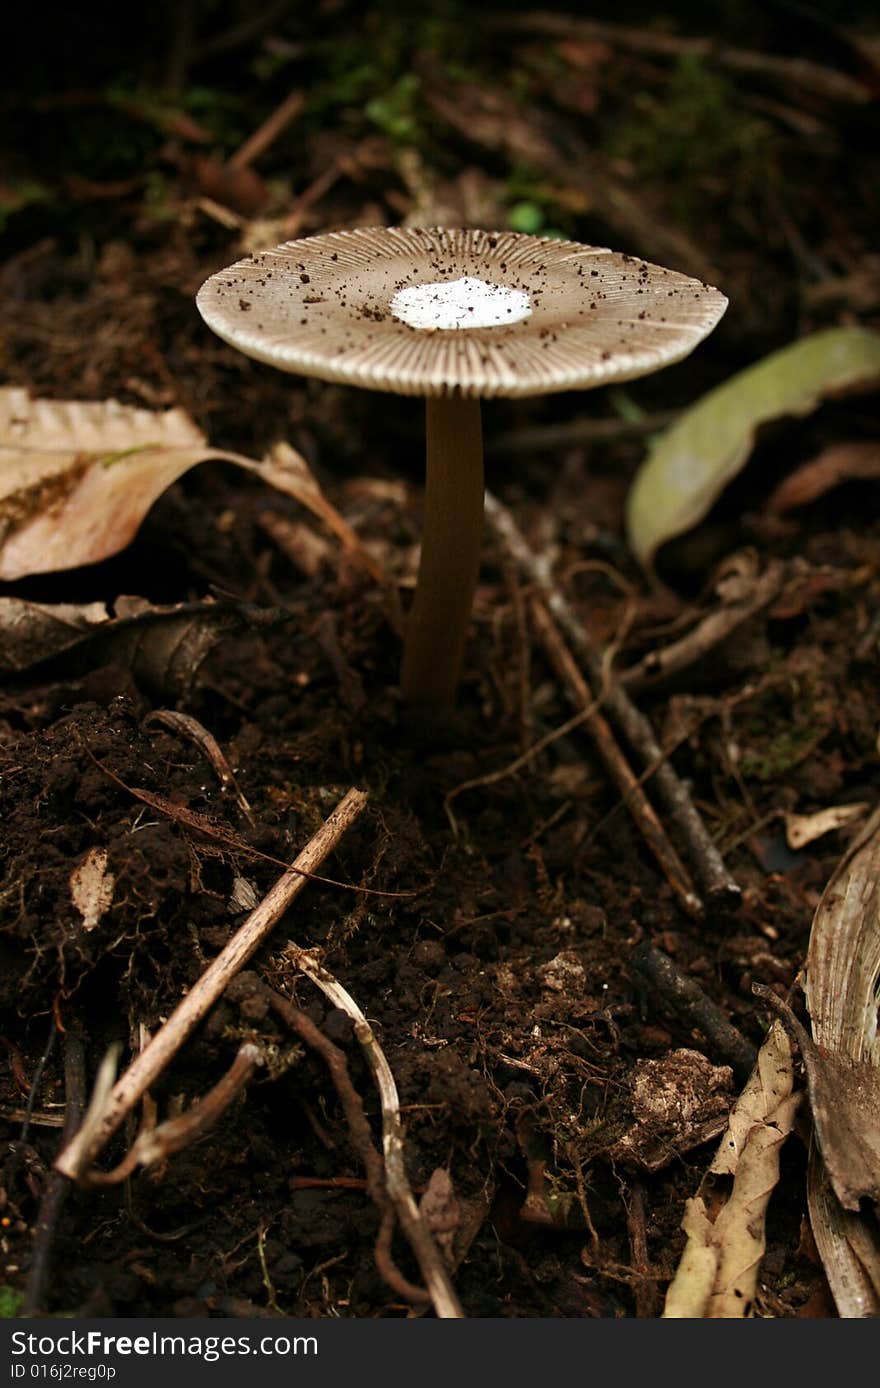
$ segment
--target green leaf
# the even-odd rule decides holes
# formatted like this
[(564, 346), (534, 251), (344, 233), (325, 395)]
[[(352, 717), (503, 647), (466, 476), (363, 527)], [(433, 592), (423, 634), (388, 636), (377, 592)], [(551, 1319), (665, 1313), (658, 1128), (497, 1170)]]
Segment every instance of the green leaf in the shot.
[(512, 231), (528, 234), (537, 234), (541, 232), (545, 221), (544, 213), (541, 207), (532, 201), (520, 201), (509, 209), (508, 218), (508, 224)]
[(24, 1300), (23, 1294), (3, 1283), (0, 1287), (0, 1319), (10, 1319), (18, 1317)]
[(760, 426), (776, 419), (807, 414), (826, 398), (849, 391), (869, 389), (880, 380), (880, 333), (855, 327), (824, 330), (774, 353), (726, 381), (685, 412), (656, 442), (634, 480), (627, 502), (627, 529), (630, 547), (645, 568), (650, 569), (657, 550), (666, 541), (690, 529), (706, 515), (728, 482), (741, 471), (751, 452)]

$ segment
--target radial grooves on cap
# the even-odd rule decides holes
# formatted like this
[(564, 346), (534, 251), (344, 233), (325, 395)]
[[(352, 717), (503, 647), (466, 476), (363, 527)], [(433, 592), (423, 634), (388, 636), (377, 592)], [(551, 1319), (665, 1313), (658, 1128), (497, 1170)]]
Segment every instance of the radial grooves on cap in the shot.
[[(250, 257), (214, 275), (200, 290), (197, 302), (205, 321), (226, 341), (256, 359), (293, 373), (410, 395), (525, 396), (627, 380), (681, 359), (714, 327), (728, 303), (720, 292), (682, 274), (601, 248), (507, 232), (495, 233), (466, 229), (368, 228), (332, 233), (291, 242)], [(530, 296), (532, 315), (510, 326), (430, 331), (412, 328), (393, 316), (389, 306), (398, 289), (467, 277), (526, 291)]]

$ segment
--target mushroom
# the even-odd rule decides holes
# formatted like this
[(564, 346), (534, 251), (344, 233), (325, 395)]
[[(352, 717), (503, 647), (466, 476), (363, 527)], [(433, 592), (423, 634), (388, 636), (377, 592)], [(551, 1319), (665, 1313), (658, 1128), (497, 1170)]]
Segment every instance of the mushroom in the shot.
[(415, 596), (406, 621), (401, 686), (406, 701), (433, 704), (450, 703), (457, 685), (480, 561), (484, 494), (480, 397), (519, 397), (593, 387), (636, 378), (685, 357), (718, 322), (728, 302), (719, 291), (681, 274), (608, 249), (520, 234), (461, 229), (369, 228), (325, 234), (290, 242), (248, 257), (212, 276), (200, 289), (196, 302), (205, 321), (220, 337), (249, 356), (289, 372), (372, 389), (426, 397), (427, 461), (422, 550)]

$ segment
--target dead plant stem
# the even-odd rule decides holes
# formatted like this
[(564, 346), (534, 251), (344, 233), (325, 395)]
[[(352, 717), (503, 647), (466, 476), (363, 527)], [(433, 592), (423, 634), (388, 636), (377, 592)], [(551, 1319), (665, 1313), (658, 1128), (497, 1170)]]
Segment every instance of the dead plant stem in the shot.
[(687, 846), (688, 854), (701, 885), (712, 901), (729, 909), (739, 905), (742, 891), (729, 872), (700, 815), (689, 792), (669, 762), (648, 720), (633, 703), (625, 689), (615, 680), (608, 680), (601, 656), (553, 579), (547, 559), (536, 554), (526, 542), (509, 510), (493, 494), (486, 492), (486, 515), (500, 541), (541, 595), (549, 612), (558, 624), (579, 659), (584, 663), (588, 675), (613, 720), (646, 765), (655, 767), (653, 779), (670, 817)]
[(110, 1091), (101, 1117), (84, 1136), (82, 1129), (63, 1150), (56, 1163), (56, 1170), (74, 1180), (88, 1167), (128, 1113), (158, 1077), (229, 984), (271, 932), (308, 880), (302, 873), (311, 873), (333, 850), (366, 806), (367, 793), (351, 788), (330, 816), (194, 985), (140, 1055), (132, 1063)]
[(367, 1020), (353, 998), (333, 976), (319, 965), (308, 951), (291, 946), (288, 952), (294, 963), (330, 1000), (353, 1020), (356, 1035), (372, 1072), (379, 1094), (382, 1112), (386, 1187), (399, 1221), (418, 1262), (438, 1318), (462, 1318), (464, 1314), (442, 1257), (420, 1212), (406, 1173), (403, 1152), (404, 1145), (398, 1092), (391, 1068)]

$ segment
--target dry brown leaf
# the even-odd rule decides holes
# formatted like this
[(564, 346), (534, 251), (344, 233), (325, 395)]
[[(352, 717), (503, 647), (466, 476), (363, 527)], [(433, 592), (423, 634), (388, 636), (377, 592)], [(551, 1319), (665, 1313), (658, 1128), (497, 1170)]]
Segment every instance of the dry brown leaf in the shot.
[(839, 1315), (844, 1318), (872, 1318), (880, 1316), (880, 1230), (876, 1218), (846, 1211), (836, 1197), (818, 1150), (814, 1146), (809, 1165), (808, 1198), (810, 1221), (816, 1244)]
[[(117, 621), (96, 632), (90, 656), (105, 664), (109, 660), (131, 670), (136, 682), (159, 694), (187, 697), (205, 659), (226, 633), (240, 628), (244, 621), (254, 624), (256, 616), (253, 608), (245, 604), (208, 600), (157, 607), (139, 596), (119, 596), (114, 605)], [(271, 622), (272, 613), (259, 613), (260, 618)]]
[(37, 604), (13, 597), (1, 597), (0, 606), (0, 674), (18, 673), (49, 657), (78, 645), (110, 618), (105, 603), (97, 602), (82, 604)]
[(817, 1046), (804, 1051), (815, 1131), (820, 1151), (834, 1191), (844, 1209), (858, 1213), (863, 1199), (880, 1203), (880, 1069), (868, 1062), (852, 1060), (837, 1052)]
[[(676, 1274), (667, 1292), (663, 1318), (737, 1318), (749, 1314), (754, 1302), (758, 1275), (765, 1248), (765, 1212), (779, 1173), (779, 1151), (793, 1125), (801, 1095), (793, 1092), (793, 1070), (790, 1045), (783, 1027), (777, 1021), (771, 1028), (759, 1054), (757, 1064), (731, 1114), (727, 1128), (699, 1194), (687, 1203), (682, 1225), (689, 1238)], [(731, 1191), (714, 1220), (709, 1216), (706, 1194), (716, 1177), (733, 1176)]]
[(805, 1054), (817, 1139), (837, 1197), (845, 1208), (857, 1211), (861, 1197), (880, 1200), (880, 1040), (877, 1033), (877, 990), (880, 977), (880, 814), (875, 813), (830, 880), (815, 913), (808, 952), (806, 992), (815, 1045), (806, 1047)]
[(103, 604), (30, 604), (16, 598), (0, 596), (0, 675), (14, 676), (44, 664), (46, 678), (75, 678), (85, 670), (110, 663), (129, 669), (138, 683), (160, 695), (185, 698), (206, 656), (229, 629), (260, 619), (267, 623), (278, 620), (279, 613), (259, 612), (245, 604), (207, 600), (164, 607), (154, 606), (140, 597), (122, 596), (116, 600), (112, 617)]
[(176, 480), (196, 464), (210, 459), (229, 461), (252, 472), (295, 499), (325, 522), (368, 572), (381, 583), (385, 577), (361, 545), (356, 535), (324, 496), (303, 458), (285, 444), (264, 462), (212, 447), (182, 408), (158, 412), (123, 405), (114, 400), (91, 402), (32, 399), (22, 387), (0, 387), (0, 580), (14, 580), (29, 574), (49, 572), (99, 562), (127, 546), (156, 499)]
[(806, 997), (815, 1042), (827, 1048), (839, 1050), (853, 1060), (864, 1060), (880, 1067), (880, 1038), (877, 1031), (877, 982), (880, 975), (880, 809), (873, 814), (840, 863), (826, 886), (813, 920), (806, 969)]
[(786, 841), (789, 848), (796, 851), (802, 848), (831, 831), (847, 825), (862, 817), (870, 807), (867, 803), (860, 802), (846, 805), (831, 806), (812, 814), (804, 815), (789, 813), (785, 815)]
[(851, 480), (880, 480), (880, 444), (874, 441), (844, 443), (830, 446), (800, 466), (776, 488), (766, 502), (766, 511), (773, 513), (781, 513), (809, 504), (843, 482)]
[(880, 1224), (875, 1211), (859, 1208), (859, 1194), (878, 1189), (880, 1178), (880, 1040), (877, 1029), (878, 980), (880, 976), (880, 814), (877, 810), (845, 856), (826, 887), (814, 917), (807, 960), (806, 996), (816, 1045), (804, 1047), (818, 1142), (811, 1155), (808, 1201), (811, 1226), (838, 1311), (847, 1318), (880, 1317)]
[[(832, 876), (815, 913), (808, 952), (806, 992), (813, 1034), (821, 1053), (831, 1053), (861, 1068), (862, 1080), (869, 1084), (868, 1108), (859, 1112), (839, 1094), (827, 1089), (828, 1068), (813, 1063), (811, 1082), (819, 1078), (816, 1125), (819, 1144), (811, 1154), (808, 1206), (814, 1236), (839, 1314), (849, 1318), (880, 1316), (880, 1225), (875, 1212), (847, 1210), (844, 1206), (860, 1187), (876, 1184), (877, 1172), (871, 1168), (880, 1117), (877, 1102), (877, 1078), (880, 1073), (880, 1040), (877, 1033), (877, 993), (880, 970), (880, 810), (873, 815)], [(846, 1150), (855, 1125), (856, 1152)], [(843, 1125), (839, 1125), (839, 1107), (843, 1107)]]

